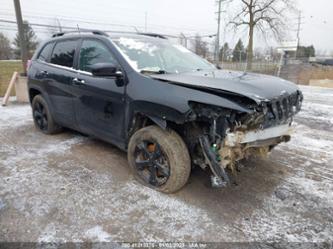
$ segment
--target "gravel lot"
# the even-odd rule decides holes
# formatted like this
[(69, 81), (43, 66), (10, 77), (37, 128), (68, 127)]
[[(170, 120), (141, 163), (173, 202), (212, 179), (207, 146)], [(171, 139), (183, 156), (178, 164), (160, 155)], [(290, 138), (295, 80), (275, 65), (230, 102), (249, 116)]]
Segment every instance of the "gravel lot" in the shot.
[(0, 241), (53, 241), (169, 241), (236, 242), (259, 241), (320, 242), (332, 240), (333, 236), (333, 89), (303, 87), (305, 98), (303, 110), (296, 119), (296, 131), (291, 142), (280, 146), (266, 159), (248, 161), (239, 175), (239, 185), (231, 188), (218, 190), (209, 188), (207, 174), (199, 170), (193, 172), (188, 185), (176, 195), (165, 195), (146, 188), (135, 181), (129, 171), (125, 154), (111, 145), (70, 131), (54, 136), (46, 136), (36, 131), (32, 122), (30, 106), (26, 105), (11, 104), (7, 107), (0, 107)]

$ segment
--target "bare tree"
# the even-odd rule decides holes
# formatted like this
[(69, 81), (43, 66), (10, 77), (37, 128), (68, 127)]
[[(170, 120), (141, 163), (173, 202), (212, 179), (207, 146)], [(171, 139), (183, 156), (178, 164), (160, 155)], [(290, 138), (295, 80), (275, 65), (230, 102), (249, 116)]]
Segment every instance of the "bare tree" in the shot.
[(295, 10), (294, 0), (234, 0), (240, 3), (240, 8), (230, 23), (236, 28), (243, 25), (247, 26), (249, 30), (248, 51), (247, 53), (248, 57), (247, 69), (249, 70), (252, 69), (253, 52), (254, 44), (254, 33), (256, 28), (264, 34), (271, 32), (275, 37), (279, 39), (283, 36), (287, 26), (288, 20), (287, 22), (288, 12)]
[(208, 54), (208, 46), (207, 42), (203, 41), (200, 35), (198, 34), (197, 34), (194, 39), (193, 44), (194, 42), (194, 49), (195, 53), (202, 57), (206, 58)]

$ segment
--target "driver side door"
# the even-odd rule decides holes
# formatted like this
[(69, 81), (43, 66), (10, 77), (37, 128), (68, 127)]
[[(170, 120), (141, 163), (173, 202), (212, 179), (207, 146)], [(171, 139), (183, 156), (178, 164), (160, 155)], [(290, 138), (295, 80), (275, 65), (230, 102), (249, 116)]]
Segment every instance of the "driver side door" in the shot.
[(125, 84), (118, 85), (115, 77), (97, 77), (92, 74), (92, 66), (98, 63), (110, 63), (115, 65), (119, 65), (116, 59), (107, 45), (98, 39), (83, 39), (80, 48), (78, 62), (78, 72), (77, 76), (73, 81), (73, 86), (75, 98), (74, 104), (77, 124), (82, 132), (86, 133), (111, 142), (122, 147), (121, 145), (124, 141), (123, 131), (124, 123), (125, 100), (124, 96), (125, 92)]

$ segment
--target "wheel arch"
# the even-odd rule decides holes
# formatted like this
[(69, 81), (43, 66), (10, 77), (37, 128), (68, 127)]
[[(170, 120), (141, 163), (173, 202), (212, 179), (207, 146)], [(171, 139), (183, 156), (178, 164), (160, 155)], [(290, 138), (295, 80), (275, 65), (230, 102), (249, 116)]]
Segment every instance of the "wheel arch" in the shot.
[(152, 125), (156, 125), (163, 129), (166, 129), (167, 125), (167, 124), (166, 120), (163, 120), (162, 118), (154, 116), (145, 113), (139, 112), (133, 113), (131, 125), (129, 126), (128, 133), (128, 141), (132, 135), (138, 130), (142, 128), (147, 127)]
[(138, 129), (140, 129), (150, 125), (156, 125), (164, 130), (167, 128), (169, 123), (174, 123), (181, 124), (186, 123), (187, 113), (182, 113), (179, 111), (168, 106), (162, 104), (145, 101), (133, 101), (130, 105), (128, 111), (129, 115), (126, 115), (129, 117), (127, 121), (127, 126), (126, 124), (127, 129), (126, 131), (128, 140)]
[(53, 109), (53, 107), (50, 100), (48, 95), (41, 87), (33, 85), (34, 86), (29, 87), (28, 91), (29, 95), (29, 100), (31, 105), (32, 104), (33, 98), (38, 95), (41, 95), (47, 103), (50, 110), (51, 112)]
[(36, 88), (32, 87), (33, 88), (29, 88), (29, 100), (31, 105), (32, 103), (32, 102), (35, 96), (40, 95), (38, 94), (42, 94), (40, 90)]

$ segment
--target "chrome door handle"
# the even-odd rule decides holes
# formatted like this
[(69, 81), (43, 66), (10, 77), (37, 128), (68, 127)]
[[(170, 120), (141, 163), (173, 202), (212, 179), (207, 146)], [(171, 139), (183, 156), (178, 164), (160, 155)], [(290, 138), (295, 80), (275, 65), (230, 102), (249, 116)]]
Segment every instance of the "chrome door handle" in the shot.
[(73, 82), (74, 85), (85, 85), (85, 81), (77, 78), (74, 78), (72, 82)]

